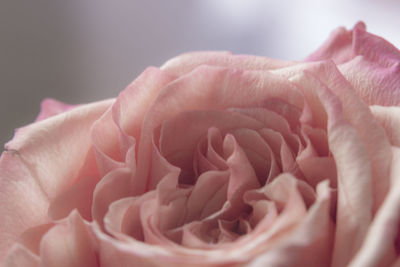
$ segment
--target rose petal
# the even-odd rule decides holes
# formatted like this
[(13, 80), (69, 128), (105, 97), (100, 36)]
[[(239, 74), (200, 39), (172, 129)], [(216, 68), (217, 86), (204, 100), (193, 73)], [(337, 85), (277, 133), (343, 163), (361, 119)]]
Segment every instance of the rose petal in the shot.
[[(304, 90), (311, 88), (316, 91), (309, 90), (306, 95), (317, 93), (319, 100), (324, 107), (328, 116), (328, 130), (329, 146), (335, 159), (338, 176), (338, 194), (337, 229), (333, 262), (333, 266), (343, 266), (348, 263), (361, 245), (372, 217), (371, 211), (377, 210), (385, 197), (389, 182), (386, 175), (390, 162), (391, 154), (387, 154), (388, 142), (381, 128), (371, 116), (367, 107), (361, 102), (357, 98), (340, 75), (333, 69), (329, 69), (329, 73), (320, 68), (317, 77), (328, 82), (327, 84), (338, 97), (337, 99), (330, 91), (314, 78), (306, 73), (302, 78), (293, 79)], [(354, 128), (341, 120), (341, 108), (338, 103), (343, 103), (344, 117), (353, 124)], [(328, 62), (325, 68), (330, 66)], [(311, 104), (311, 108), (316, 107)], [(379, 141), (380, 145), (376, 146)]]
[(392, 145), (400, 147), (400, 107), (394, 107), (396, 106), (389, 107), (377, 106), (369, 106), (374, 116), (385, 130), (386, 134), (388, 137)]
[(338, 176), (338, 193), (337, 216), (336, 236), (333, 262), (333, 266), (345, 266), (350, 261), (361, 245), (372, 218), (372, 204), (373, 198), (371, 184), (371, 167), (366, 148), (361, 141), (358, 133), (350, 126), (343, 123), (334, 125), (329, 131), (329, 141), (332, 154), (335, 159)]
[(204, 173), (200, 176), (195, 184), (191, 193), (187, 200), (187, 214), (185, 217), (185, 222), (190, 222), (197, 219), (197, 220), (205, 218), (219, 210), (222, 206), (226, 200), (227, 187), (229, 178), (229, 173), (226, 171), (209, 171)]
[(235, 138), (239, 145), (245, 153), (256, 174), (260, 185), (264, 185), (268, 180), (276, 176), (279, 172), (279, 168), (276, 162), (275, 157), (269, 145), (268, 144), (257, 131), (245, 128), (246, 129), (237, 129), (230, 132)]
[(144, 238), (142, 226), (140, 218), (140, 210), (142, 203), (148, 200), (156, 197), (155, 191), (151, 191), (139, 197), (130, 197), (121, 199), (116, 201), (111, 204), (107, 213), (105, 216), (104, 221), (105, 229), (111, 233), (118, 238), (122, 239), (126, 239), (126, 235), (134, 238), (139, 241), (144, 241)]
[(6, 252), (10, 247), (25, 230), (30, 227), (47, 222), (47, 210), (49, 203), (49, 198), (47, 194), (36, 180), (37, 179), (26, 166), (22, 160), (18, 152), (7, 151), (3, 153), (0, 159), (0, 215), (0, 263)]
[(59, 101), (54, 99), (46, 98), (48, 99), (44, 99), (41, 103), (41, 109), (39, 114), (37, 118), (36, 117), (36, 122), (40, 121), (59, 114), (67, 111), (75, 107), (75, 105), (70, 105)]
[(40, 249), (40, 254), (43, 265), (47, 267), (68, 267), (72, 266), (81, 267), (94, 267), (98, 266), (97, 257), (93, 242), (90, 236), (91, 234), (89, 228), (81, 218), (78, 212), (74, 211), (70, 215), (67, 220), (59, 223), (47, 232), (42, 239)]
[(392, 182), (390, 190), (384, 202), (375, 217), (369, 229), (366, 237), (361, 248), (349, 266), (355, 267), (360, 266), (370, 267), (377, 266), (388, 266), (394, 263), (395, 258), (398, 258), (398, 254), (396, 251), (396, 239), (398, 236), (400, 221), (400, 195), (398, 191), (400, 184), (400, 148), (396, 147), (392, 147), (393, 155), (391, 174), (390, 177)]
[(95, 226), (94, 228), (94, 232), (99, 243), (99, 265), (106, 267), (125, 266), (129, 266), (133, 263), (139, 266), (154, 267), (160, 266), (160, 262), (163, 262), (164, 266), (173, 266), (162, 259), (168, 254), (163, 248), (146, 244), (146, 243), (134, 241), (126, 242), (122, 242), (104, 233), (100, 228)]
[[(287, 120), (288, 118), (278, 114), (272, 111), (265, 108), (249, 108), (243, 109), (233, 108), (232, 111), (241, 113), (246, 115), (261, 122), (265, 128), (260, 131), (268, 131), (272, 130), (284, 137), (284, 141), (289, 145), (290, 148), (296, 155), (300, 149), (301, 143), (298, 136), (292, 130)], [(281, 142), (268, 142), (271, 147), (279, 146), (279, 149), (275, 149), (275, 151), (280, 151), (281, 147)], [(273, 100), (278, 101), (279, 100)]]
[[(115, 169), (119, 168), (124, 167), (125, 157), (121, 144), (120, 139), (120, 131), (119, 127), (115, 124), (112, 115), (111, 106), (93, 125), (91, 129), (91, 138), (94, 146), (99, 173), (103, 176), (109, 172)], [(125, 151), (126, 154), (126, 148)]]
[(19, 244), (13, 246), (4, 262), (4, 263), (3, 267), (39, 267), (40, 265), (40, 256), (36, 255), (23, 246)]
[(51, 202), (49, 207), (48, 214), (53, 220), (59, 220), (68, 216), (72, 210), (77, 209), (82, 216), (86, 219), (91, 221), (92, 217), (91, 210), (92, 206), (93, 192), (96, 185), (99, 181), (98, 177), (86, 177), (79, 181), (70, 188), (60, 194), (54, 199)]
[(242, 55), (234, 55), (230, 52), (224, 51), (220, 52), (211, 51), (207, 52), (194, 52), (183, 54), (168, 61), (160, 68), (170, 74), (178, 76), (185, 75), (201, 65), (205, 65), (227, 67), (248, 70), (266, 70), (286, 67), (295, 64), (295, 62), (287, 61), (283, 61), (265, 57)]
[(339, 28), (332, 32), (332, 33), (328, 40), (317, 50), (307, 57), (306, 61), (314, 61), (327, 60), (331, 59), (337, 64), (349, 61), (354, 57), (353, 44), (355, 31), (360, 30), (365, 30), (366, 26), (363, 22), (358, 22), (350, 32), (343, 27)]
[(113, 118), (124, 133), (135, 138), (137, 144), (140, 142), (140, 135), (143, 119), (148, 109), (163, 88), (170, 82), (176, 78), (156, 68), (152, 67), (153, 68), (148, 68), (125, 89), (120, 93), (113, 107)]
[(335, 63), (340, 64), (339, 69), (347, 79), (353, 86), (359, 96), (370, 105), (374, 104), (379, 105), (400, 105), (400, 94), (398, 88), (400, 88), (400, 51), (391, 44), (382, 38), (367, 32), (364, 23), (360, 22), (350, 31), (340, 28), (334, 32), (330, 38), (315, 52), (306, 59), (313, 61), (332, 59)]
[[(328, 116), (328, 135), (330, 125), (334, 125), (336, 121), (344, 119), (354, 126), (367, 150), (372, 172), (373, 206), (373, 212), (377, 211), (388, 191), (389, 185), (389, 177), (391, 153), (389, 141), (383, 129), (372, 115), (367, 105), (358, 98), (353, 89), (338, 71), (335, 65), (329, 62), (307, 64), (301, 67), (305, 69), (304, 75), (300, 75), (291, 79), (299, 85), (309, 101), (311, 109), (317, 108), (312, 102), (320, 101), (325, 111), (314, 109), (313, 114), (317, 112), (325, 112)], [(342, 108), (342, 113), (338, 112)]]
[(331, 250), (333, 242), (333, 223), (329, 215), (330, 195), (329, 188), (327, 182), (322, 182), (317, 187), (318, 196), (316, 201), (311, 207), (307, 215), (304, 219), (282, 242), (278, 243), (272, 248), (257, 256), (246, 266), (252, 267), (261, 266), (314, 266), (318, 267), (323, 266), (330, 266)]
[(80, 106), (61, 114), (19, 129), (12, 140), (5, 145), (6, 150), (12, 150), (17, 152), (21, 160), (30, 171), (43, 191), (51, 198), (55, 197), (61, 189), (70, 184), (76, 179), (88, 153), (91, 146), (89, 130), (95, 120), (99, 118), (112, 103), (113, 99)]
[(103, 219), (107, 212), (109, 205), (114, 201), (126, 197), (130, 196), (132, 190), (130, 181), (132, 173), (130, 169), (126, 168), (121, 168), (113, 171), (107, 174), (96, 186), (93, 194), (92, 217), (102, 228), (103, 224)]
[(348, 62), (338, 66), (340, 70), (353, 86), (360, 97), (370, 105), (374, 104), (387, 106), (400, 104), (400, 94), (398, 89), (400, 88), (400, 51), (391, 44), (382, 38), (369, 33), (362, 29), (355, 28), (353, 35), (353, 50), (354, 58)]
[(55, 225), (52, 223), (47, 223), (49, 224), (44, 224), (34, 227), (30, 228), (21, 235), (19, 239), (17, 244), (20, 244), (31, 251), (33, 253), (37, 255), (41, 254), (40, 253), (40, 244), (42, 237)]

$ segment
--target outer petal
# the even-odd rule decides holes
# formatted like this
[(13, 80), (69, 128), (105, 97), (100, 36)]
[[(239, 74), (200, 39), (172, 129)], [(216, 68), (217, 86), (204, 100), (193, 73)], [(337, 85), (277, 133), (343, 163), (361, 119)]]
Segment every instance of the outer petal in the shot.
[(90, 147), (90, 136), (88, 132), (92, 124), (111, 104), (113, 100), (108, 100), (78, 107), (72, 110), (25, 127), (18, 130), (13, 140), (6, 144), (6, 151), (1, 155), (0, 165), (0, 263), (4, 254), (20, 234), (28, 228), (42, 223), (46, 223), (48, 219), (47, 214), (49, 203), (58, 193), (76, 180), (80, 174), (84, 176), (93, 171), (82, 168)]
[(36, 121), (40, 121), (45, 119), (59, 114), (67, 111), (75, 107), (74, 105), (70, 105), (65, 103), (63, 103), (54, 99), (46, 98), (48, 99), (44, 99), (41, 103), (41, 109)]
[(290, 66), (297, 63), (288, 61), (283, 61), (264, 57), (244, 55), (234, 55), (230, 52), (214, 52), (208, 51), (210, 52), (194, 52), (183, 54), (168, 61), (160, 68), (170, 74), (180, 76), (185, 75), (201, 65), (205, 65), (225, 67), (235, 68), (245, 70), (267, 70)]
[(369, 107), (375, 117), (385, 130), (388, 137), (392, 145), (400, 147), (400, 107), (394, 106), (388, 107), (378, 106), (373, 106)]
[(85, 105), (51, 118), (27, 126), (18, 130), (13, 139), (5, 145), (6, 150), (15, 151), (21, 160), (26, 166), (49, 197), (52, 198), (64, 187), (74, 181), (84, 162), (91, 145), (89, 131), (94, 121), (98, 119), (112, 103), (113, 99)]
[(20, 156), (15, 152), (4, 152), (1, 157), (0, 162), (0, 241), (0, 263), (10, 247), (17, 239), (22, 232), (28, 228), (38, 224), (45, 223), (47, 218), (47, 209), (49, 204), (48, 196), (27, 167), (21, 160)]
[(167, 74), (167, 73), (156, 68), (148, 68), (124, 90), (119, 95), (116, 102), (113, 107), (113, 117), (116, 122), (123, 132), (131, 136), (136, 139), (136, 143), (140, 143), (140, 135), (143, 119), (147, 111), (160, 92), (167, 84), (175, 79), (175, 77)]
[[(358, 133), (363, 143), (367, 149), (372, 172), (372, 184), (374, 203), (373, 211), (376, 212), (383, 201), (389, 187), (389, 176), (391, 157), (390, 143), (384, 130), (374, 118), (366, 104), (358, 97), (349, 83), (341, 74), (336, 67), (330, 60), (325, 62), (309, 63), (275, 71), (274, 72), (292, 79), (300, 88), (304, 93), (311, 107), (313, 115), (318, 114), (317, 121), (325, 121), (328, 114), (328, 127), (343, 119), (351, 124)], [(335, 111), (335, 105), (342, 105), (343, 114), (341, 115)], [(328, 95), (335, 96), (337, 104), (332, 103), (327, 106), (329, 99), (334, 99)], [(324, 120), (319, 120), (319, 116), (325, 114)], [(298, 74), (303, 72), (305, 74)]]
[(335, 31), (325, 44), (315, 52), (308, 57), (307, 60), (314, 61), (331, 59), (339, 65), (340, 70), (353, 86), (359, 96), (370, 105), (374, 104), (381, 105), (400, 105), (400, 51), (391, 44), (382, 38), (366, 32), (364, 23), (359, 22), (351, 32), (341, 28)]
[(353, 30), (347, 30), (343, 27), (341, 27), (332, 32), (332, 33), (328, 40), (318, 49), (306, 58), (306, 61), (314, 61), (327, 60), (331, 59), (337, 64), (343, 63), (348, 61), (352, 59), (354, 55), (353, 48), (354, 37), (354, 33), (356, 29), (365, 30), (366, 26), (363, 22), (359, 22), (354, 26)]
[(355, 267), (361, 266), (365, 267), (388, 266), (397, 258), (399, 258), (396, 250), (396, 246), (400, 222), (400, 196), (399, 192), (400, 182), (400, 148), (393, 147), (393, 160), (391, 174), (391, 180), (392, 182), (391, 189), (382, 206), (372, 223), (362, 247), (353, 260), (350, 266)]
[[(338, 174), (338, 205), (337, 226), (333, 266), (345, 266), (360, 247), (372, 217), (373, 203), (376, 211), (381, 204), (385, 196), (389, 181), (388, 176), (391, 158), (390, 147), (382, 128), (373, 119), (367, 107), (357, 99), (341, 77), (334, 69), (326, 70), (320, 69), (315, 74), (327, 84), (337, 96), (320, 84), (316, 83), (316, 79), (307, 74), (293, 79), (302, 89), (311, 91), (304, 91), (306, 96), (310, 99), (317, 97), (327, 112), (328, 118), (328, 130), (329, 146), (335, 160)], [(340, 114), (340, 102), (343, 106), (343, 115)], [(377, 142), (382, 142), (378, 147)], [(352, 124), (348, 124), (346, 120)]]

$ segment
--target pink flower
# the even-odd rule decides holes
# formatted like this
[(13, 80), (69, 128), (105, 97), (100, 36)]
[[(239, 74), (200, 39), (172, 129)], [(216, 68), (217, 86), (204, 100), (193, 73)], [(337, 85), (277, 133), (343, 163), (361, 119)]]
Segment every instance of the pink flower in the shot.
[(335, 31), (327, 42), (304, 62), (285, 62), (267, 58), (218, 52), (199, 52), (182, 55), (170, 60), (160, 68), (148, 68), (115, 99), (72, 107), (53, 100), (44, 100), (37, 122), (17, 130), (2, 155), (0, 162), (0, 260), (6, 266), (296, 266), (380, 266), (399, 265), (400, 178), (400, 52), (386, 41), (365, 31), (365, 24), (359, 23), (350, 32), (342, 28)]

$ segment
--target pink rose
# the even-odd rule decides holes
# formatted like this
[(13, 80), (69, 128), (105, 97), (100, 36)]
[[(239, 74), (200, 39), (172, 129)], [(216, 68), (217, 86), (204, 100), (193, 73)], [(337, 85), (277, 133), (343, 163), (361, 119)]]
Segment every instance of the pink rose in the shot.
[(15, 136), (6, 146), (0, 161), (0, 261), (5, 266), (107, 266), (384, 266), (399, 265), (400, 182), (400, 52), (381, 38), (366, 32), (364, 23), (358, 23), (351, 32), (341, 28), (335, 31), (327, 42), (304, 62), (286, 62), (260, 57), (217, 52), (200, 52), (181, 55), (167, 62), (160, 68), (148, 68), (115, 99), (72, 107), (53, 100), (44, 100), (37, 122), (17, 130)]

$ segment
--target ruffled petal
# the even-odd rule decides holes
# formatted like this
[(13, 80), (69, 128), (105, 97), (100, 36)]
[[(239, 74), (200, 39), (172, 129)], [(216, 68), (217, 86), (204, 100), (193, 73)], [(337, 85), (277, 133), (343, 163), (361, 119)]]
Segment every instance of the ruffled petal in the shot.
[(303, 221), (285, 238), (270, 249), (253, 258), (250, 263), (245, 265), (249, 267), (264, 266), (316, 266), (314, 267), (330, 266), (331, 253), (333, 242), (333, 235), (334, 229), (332, 220), (329, 213), (330, 207), (330, 190), (327, 182), (325, 181), (317, 185), (317, 200), (311, 207)]
[(132, 190), (130, 181), (132, 173), (130, 169), (126, 168), (120, 168), (122, 169), (117, 169), (109, 173), (101, 179), (101, 180), (96, 186), (93, 195), (92, 214), (93, 220), (97, 222), (103, 228), (103, 219), (106, 214), (111, 203), (119, 199), (124, 198), (129, 196)]
[(225, 109), (231, 107), (261, 107), (267, 99), (274, 98), (279, 98), (301, 109), (303, 106), (303, 96), (287, 80), (263, 71), (243, 71), (235, 69), (222, 68), (218, 67), (199, 67), (190, 73), (170, 83), (159, 95), (150, 108), (144, 119), (142, 129), (138, 153), (138, 169), (137, 174), (133, 181), (136, 195), (144, 192), (149, 170), (149, 166), (151, 154), (151, 137), (153, 132), (162, 122), (170, 119), (180, 113), (193, 110)]
[[(357, 132), (367, 150), (372, 172), (373, 210), (375, 213), (383, 201), (389, 189), (389, 177), (391, 153), (390, 143), (384, 130), (374, 118), (370, 111), (368, 106), (358, 97), (351, 86), (341, 74), (332, 62), (323, 62), (319, 63), (312, 63), (294, 67), (290, 69), (280, 71), (281, 75), (285, 75), (298, 85), (304, 93), (314, 114), (326, 113), (328, 125), (326, 125), (329, 134), (329, 128), (338, 121), (344, 120), (350, 123)], [(338, 112), (341, 108), (342, 112)]]

